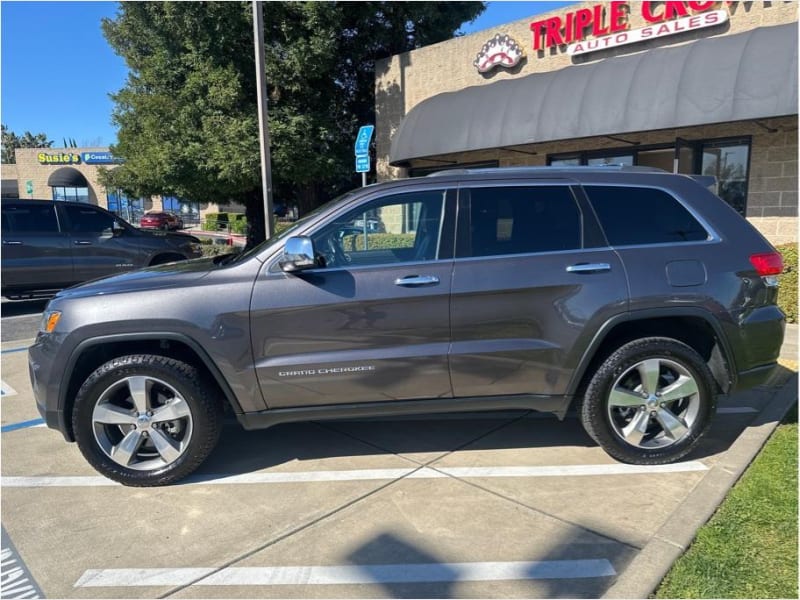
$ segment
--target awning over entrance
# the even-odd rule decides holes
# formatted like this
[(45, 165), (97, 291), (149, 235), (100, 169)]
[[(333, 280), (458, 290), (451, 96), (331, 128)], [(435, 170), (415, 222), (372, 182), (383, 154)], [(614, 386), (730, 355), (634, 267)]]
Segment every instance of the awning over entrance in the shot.
[(48, 179), (47, 185), (51, 187), (88, 187), (88, 183), (84, 175), (74, 168), (68, 167), (62, 167), (53, 172)]
[(390, 164), (400, 165), (412, 159), (452, 153), (601, 135), (608, 135), (797, 114), (798, 106), (798, 61), (797, 22), (771, 27), (764, 27), (734, 35), (705, 39), (681, 46), (651, 50), (633, 55), (611, 58), (589, 65), (582, 65), (437, 95), (424, 101), (412, 109), (402, 122), (391, 143)]

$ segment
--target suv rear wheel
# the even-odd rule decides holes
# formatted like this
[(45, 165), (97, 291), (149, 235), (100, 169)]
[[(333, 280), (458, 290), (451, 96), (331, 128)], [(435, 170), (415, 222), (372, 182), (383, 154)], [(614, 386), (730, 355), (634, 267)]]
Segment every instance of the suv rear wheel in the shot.
[(195, 470), (210, 453), (216, 444), (220, 433), (221, 404), (207, 392), (212, 386), (204, 385), (204, 379), (195, 367), (167, 357), (151, 355), (132, 355), (114, 359), (102, 365), (89, 376), (78, 392), (73, 413), (73, 426), (77, 443), (85, 458), (102, 474), (125, 485), (138, 486), (164, 485), (177, 481)]
[(608, 454), (624, 462), (636, 464), (663, 464), (677, 460), (691, 451), (709, 425), (715, 406), (713, 377), (700, 355), (690, 347), (673, 339), (652, 337), (626, 343), (604, 361), (591, 379), (580, 409), (580, 417), (585, 430)]

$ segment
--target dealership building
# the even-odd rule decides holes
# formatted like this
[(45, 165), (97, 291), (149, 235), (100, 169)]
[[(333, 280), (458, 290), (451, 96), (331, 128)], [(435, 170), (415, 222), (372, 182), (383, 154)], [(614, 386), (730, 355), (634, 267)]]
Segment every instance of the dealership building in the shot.
[(677, 2), (585, 2), (394, 56), (376, 64), (376, 151), (378, 178), (382, 180), (466, 167), (624, 164), (656, 167), (677, 173), (714, 175), (718, 193), (775, 244), (797, 240), (798, 192), (798, 4), (794, 2)]
[(16, 148), (15, 153), (16, 164), (2, 164), (2, 198), (29, 198), (84, 202), (100, 206), (114, 212), (133, 224), (137, 224), (143, 213), (153, 211), (166, 211), (180, 214), (185, 224), (190, 225), (197, 224), (205, 213), (225, 211), (232, 212), (243, 212), (243, 206), (204, 202), (189, 201), (167, 194), (148, 197), (127, 197), (121, 190), (105, 187), (100, 180), (100, 169), (112, 169), (122, 161), (113, 156), (108, 147), (86, 148)]

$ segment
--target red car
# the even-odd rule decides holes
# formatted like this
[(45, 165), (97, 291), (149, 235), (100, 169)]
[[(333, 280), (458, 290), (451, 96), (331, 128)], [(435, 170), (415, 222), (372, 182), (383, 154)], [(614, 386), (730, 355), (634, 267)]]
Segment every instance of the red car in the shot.
[(171, 229), (180, 229), (184, 226), (181, 218), (172, 213), (164, 212), (149, 212), (142, 216), (140, 220), (140, 228), (153, 228), (166, 230)]

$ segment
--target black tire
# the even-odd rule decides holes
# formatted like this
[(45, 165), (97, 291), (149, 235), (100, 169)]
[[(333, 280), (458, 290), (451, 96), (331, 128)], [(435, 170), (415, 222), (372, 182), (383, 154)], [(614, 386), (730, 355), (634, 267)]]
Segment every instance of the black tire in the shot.
[[(76, 397), (72, 419), (74, 433), (79, 449), (91, 465), (103, 475), (124, 485), (141, 487), (165, 485), (176, 482), (193, 472), (207, 457), (216, 445), (220, 434), (222, 403), (209, 391), (217, 389), (207, 381), (206, 376), (191, 365), (166, 357), (154, 355), (131, 355), (113, 359), (96, 369), (84, 382)], [(145, 405), (147, 411), (138, 411)]]
[[(579, 416), (586, 431), (609, 455), (623, 462), (642, 465), (664, 464), (678, 460), (690, 452), (708, 428), (715, 409), (715, 389), (713, 376), (703, 359), (694, 349), (674, 339), (653, 337), (636, 340), (625, 344), (607, 358), (596, 371), (589, 383), (579, 409)], [(657, 381), (654, 392), (648, 389), (648, 382)], [(675, 399), (661, 402), (666, 397)]]

